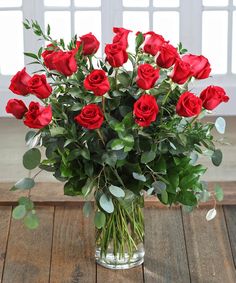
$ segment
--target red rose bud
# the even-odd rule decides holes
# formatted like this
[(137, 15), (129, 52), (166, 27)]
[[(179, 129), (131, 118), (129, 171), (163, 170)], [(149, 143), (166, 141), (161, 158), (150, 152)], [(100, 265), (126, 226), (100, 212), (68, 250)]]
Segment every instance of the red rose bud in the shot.
[(29, 94), (28, 82), (30, 79), (31, 78), (30, 75), (26, 72), (26, 68), (23, 68), (22, 70), (16, 73), (11, 80), (11, 85), (10, 83), (9, 89), (14, 93), (18, 95), (22, 95), (24, 96), (28, 94)]
[(53, 70), (55, 69), (53, 61), (55, 56), (60, 49), (56, 46), (52, 45), (54, 44), (51, 44), (47, 45), (47, 46), (45, 50), (42, 54), (42, 56), (44, 60), (44, 64), (49, 70)]
[(83, 127), (91, 130), (100, 128), (104, 120), (104, 117), (102, 112), (100, 108), (95, 104), (90, 104), (83, 107), (79, 115), (78, 115), (74, 118), (76, 122), (82, 126)]
[(28, 110), (26, 106), (22, 100), (14, 99), (10, 99), (7, 104), (6, 107), (6, 112), (12, 114), (17, 119), (22, 119), (24, 115)]
[(52, 87), (48, 84), (46, 80), (46, 76), (45, 75), (41, 75), (35, 74), (29, 81), (28, 83), (29, 89), (31, 93), (36, 95), (38, 98), (43, 99), (48, 98), (52, 92)]
[(200, 56), (189, 54), (188, 55), (184, 55), (182, 58), (183, 61), (188, 63), (190, 65), (193, 76), (194, 77), (197, 79), (205, 79), (209, 77), (211, 71), (210, 64), (208, 60), (208, 59), (201, 55)]
[(174, 82), (178, 84), (183, 84), (189, 79), (192, 74), (192, 72), (189, 64), (179, 59), (177, 59), (172, 72), (170, 76), (170, 77), (172, 80)]
[(176, 48), (170, 44), (166, 43), (164, 43), (160, 48), (160, 52), (156, 60), (157, 65), (163, 68), (170, 68), (176, 61), (179, 57), (179, 55)]
[(139, 125), (143, 127), (148, 127), (151, 123), (155, 121), (159, 110), (155, 97), (151, 95), (145, 94), (144, 94), (135, 102), (134, 107), (135, 122)]
[(92, 91), (97, 96), (101, 96), (105, 94), (110, 88), (109, 80), (108, 79), (105, 72), (102, 70), (94, 70), (85, 78), (84, 83), (85, 90), (86, 89)]
[(113, 43), (118, 43), (122, 45), (125, 50), (128, 46), (128, 36), (130, 32), (133, 32), (130, 30), (128, 30), (124, 28), (113, 27), (113, 32), (117, 34), (113, 37)]
[(202, 103), (201, 99), (192, 93), (187, 91), (181, 95), (177, 103), (176, 107), (176, 111), (179, 116), (188, 117), (196, 116), (196, 115), (200, 114), (200, 113), (202, 109)]
[(48, 106), (42, 106), (37, 102), (31, 102), (29, 105), (29, 109), (27, 113), (26, 111), (24, 122), (24, 124), (30, 128), (40, 129), (45, 127), (46, 126), (51, 122), (52, 118), (52, 110), (50, 105)]
[(201, 101), (202, 99), (203, 107), (208, 110), (212, 110), (217, 107), (220, 103), (229, 101), (229, 97), (226, 94), (224, 89), (218, 86), (212, 86), (209, 86), (201, 92), (200, 97)]
[(149, 64), (143, 64), (138, 66), (136, 82), (139, 88), (146, 90), (147, 90), (154, 87), (155, 83), (159, 77), (159, 69), (155, 69), (154, 67)]
[(83, 45), (83, 53), (86, 57), (86, 55), (91, 55), (95, 53), (96, 53), (99, 48), (100, 44), (96, 37), (91, 33), (89, 33), (80, 37), (81, 42)]
[(128, 55), (126, 51), (121, 44), (117, 43), (113, 43), (111, 44), (107, 44), (105, 48), (106, 59), (112, 67), (119, 67), (126, 63), (128, 59)]
[(77, 71), (77, 63), (75, 59), (75, 52), (71, 51), (65, 51), (67, 52), (60, 51), (58, 52), (56, 52), (53, 58), (53, 61), (54, 69), (59, 72), (66, 76), (70, 76)]
[(145, 37), (144, 48), (143, 46), (144, 52), (145, 52), (154, 56), (157, 54), (160, 49), (161, 46), (165, 43), (165, 39), (160, 35), (159, 35), (154, 32), (148, 32), (142, 35), (146, 36)]

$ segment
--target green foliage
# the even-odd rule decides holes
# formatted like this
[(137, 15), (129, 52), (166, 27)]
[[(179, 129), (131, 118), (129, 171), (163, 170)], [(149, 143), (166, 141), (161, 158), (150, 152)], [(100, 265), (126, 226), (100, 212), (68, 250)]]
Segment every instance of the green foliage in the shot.
[(40, 164), (41, 158), (41, 153), (38, 148), (33, 148), (29, 150), (23, 155), (23, 164), (26, 169), (30, 170), (34, 169)]
[(105, 225), (106, 218), (105, 214), (101, 211), (97, 211), (94, 218), (94, 223), (97, 228), (100, 229)]
[(15, 184), (11, 189), (11, 191), (22, 190), (28, 190), (34, 187), (35, 183), (34, 179), (30, 178), (23, 178), (21, 179), (17, 182)]
[(216, 185), (214, 190), (215, 192), (215, 196), (218, 201), (222, 201), (224, 198), (224, 193), (222, 189), (219, 185)]

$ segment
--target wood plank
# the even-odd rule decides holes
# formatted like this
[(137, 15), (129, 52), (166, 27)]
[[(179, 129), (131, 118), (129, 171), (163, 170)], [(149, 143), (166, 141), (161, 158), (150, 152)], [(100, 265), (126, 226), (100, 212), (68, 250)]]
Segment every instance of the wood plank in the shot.
[(175, 208), (167, 209), (153, 209), (145, 209), (145, 248), (146, 254), (144, 264), (144, 277), (146, 283), (161, 282), (170, 283), (175, 282), (188, 283), (190, 282), (187, 258), (184, 236), (183, 226), (180, 209)]
[[(84, 199), (80, 197), (65, 196), (63, 193), (63, 184), (58, 182), (59, 183), (37, 183), (35, 188), (31, 191), (32, 199), (37, 205), (54, 205), (61, 206), (68, 205), (72, 206), (74, 205), (77, 207), (81, 202), (83, 206)], [(236, 181), (234, 182), (209, 182), (209, 190), (212, 191), (214, 190), (214, 185), (219, 184), (224, 190), (224, 200), (219, 205), (236, 205)], [(13, 192), (9, 191), (13, 184), (14, 183), (0, 183), (0, 205), (15, 205), (19, 197), (23, 195), (27, 195), (27, 192), (21, 192), (17, 191)], [(164, 207), (164, 205), (159, 202), (156, 197), (147, 197), (145, 200), (145, 207), (149, 208), (152, 207)], [(213, 204), (212, 200), (205, 203), (200, 204), (200, 206), (212, 206)]]
[(54, 230), (52, 256), (50, 281), (52, 283), (75, 283), (79, 282), (84, 283), (94, 283), (96, 279), (95, 250), (95, 241), (93, 217), (86, 218), (83, 214), (82, 210), (77, 207), (56, 207), (55, 213)]
[(5, 260), (7, 247), (7, 243), (11, 219), (11, 214), (12, 208), (11, 206), (7, 207), (7, 206), (4, 207), (0, 206), (0, 282), (2, 282), (2, 278)]
[(236, 206), (224, 206), (224, 211), (227, 228), (230, 242), (231, 246), (232, 253), (234, 260), (234, 264), (236, 268)]
[(143, 270), (142, 266), (140, 266), (127, 270), (110, 270), (103, 267), (99, 265), (97, 265), (97, 283), (105, 283), (103, 282), (110, 283), (143, 283)]
[(222, 207), (217, 208), (217, 215), (214, 220), (207, 222), (205, 218), (208, 209), (199, 209), (190, 214), (183, 214), (186, 243), (188, 255), (191, 282), (196, 283), (208, 282), (215, 283), (220, 283), (224, 282), (231, 283), (236, 283), (236, 275), (234, 267), (232, 255), (228, 238)]
[(48, 282), (49, 278), (50, 265), (51, 251), (52, 237), (53, 219), (54, 207), (42, 207), (44, 206), (36, 208), (40, 221), (39, 229), (31, 231), (24, 227), (21, 221), (12, 220), (10, 230), (8, 247), (3, 277), (3, 283), (15, 283), (26, 282), (43, 283)]

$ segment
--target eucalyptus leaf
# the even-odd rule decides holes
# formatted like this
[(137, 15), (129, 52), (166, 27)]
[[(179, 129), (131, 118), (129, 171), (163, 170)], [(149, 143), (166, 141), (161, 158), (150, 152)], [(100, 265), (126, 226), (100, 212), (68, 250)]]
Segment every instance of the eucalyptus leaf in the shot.
[(215, 126), (217, 130), (220, 134), (224, 134), (225, 132), (226, 122), (224, 118), (220, 117), (218, 117), (215, 122)]
[(98, 211), (95, 213), (94, 222), (95, 226), (99, 229), (100, 229), (104, 226), (106, 221), (106, 217), (104, 213), (102, 211)]
[(213, 154), (211, 158), (212, 162), (215, 166), (219, 166), (221, 164), (223, 157), (223, 155), (220, 149), (216, 149), (213, 153)]
[(23, 164), (26, 169), (30, 170), (34, 169), (40, 164), (41, 158), (41, 153), (38, 148), (33, 148), (29, 150), (23, 155)]
[(112, 213), (114, 210), (114, 206), (111, 198), (107, 197), (107, 195), (106, 194), (102, 194), (102, 196), (100, 198), (99, 203), (103, 210), (107, 212), (108, 213)]
[(123, 189), (117, 186), (111, 185), (110, 185), (108, 189), (109, 189), (110, 193), (114, 196), (118, 198), (123, 197), (125, 197), (125, 193)]
[(28, 228), (32, 230), (36, 229), (37, 227), (38, 229), (39, 223), (39, 219), (37, 215), (32, 212), (28, 212), (24, 219), (24, 223), (26, 226)]
[(224, 193), (222, 189), (219, 185), (216, 185), (214, 190), (215, 192), (215, 196), (218, 201), (222, 201), (224, 198)]
[(154, 160), (156, 156), (156, 153), (152, 151), (150, 151), (142, 153), (141, 158), (141, 163), (146, 164)]
[(27, 211), (26, 210), (26, 209), (25, 205), (21, 204), (17, 206), (13, 209), (12, 216), (13, 218), (17, 220), (21, 219), (25, 217)]
[(206, 216), (206, 220), (209, 221), (215, 218), (217, 213), (217, 212), (215, 208), (211, 209), (207, 212)]
[(146, 177), (144, 175), (134, 172), (132, 174), (134, 179), (144, 182), (146, 182)]
[(11, 188), (11, 191), (22, 190), (28, 190), (34, 187), (35, 183), (34, 179), (30, 178), (24, 178), (20, 180)]
[(83, 206), (83, 213), (85, 217), (89, 217), (90, 214), (92, 210), (92, 206), (90, 201), (86, 202), (85, 202)]

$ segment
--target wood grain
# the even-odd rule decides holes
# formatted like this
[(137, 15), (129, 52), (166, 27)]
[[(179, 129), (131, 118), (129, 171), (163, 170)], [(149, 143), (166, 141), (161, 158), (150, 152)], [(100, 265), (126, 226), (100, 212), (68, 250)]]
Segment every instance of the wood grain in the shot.
[(177, 282), (186, 283), (190, 282), (188, 266), (182, 221), (180, 209), (173, 208), (171, 209), (153, 209), (145, 209), (145, 250), (146, 254), (144, 264), (144, 277), (146, 283), (162, 282), (169, 283), (173, 283)]
[[(37, 183), (35, 188), (31, 192), (32, 199), (36, 204), (41, 205), (53, 205), (62, 206), (66, 205), (71, 206), (75, 205), (77, 207), (80, 202), (82, 207), (84, 199), (80, 197), (65, 196), (63, 193), (63, 183)], [(13, 205), (17, 204), (18, 199), (20, 196), (27, 195), (27, 192), (22, 192), (17, 191), (13, 192), (9, 191), (13, 184), (14, 183), (0, 183), (0, 205)], [(224, 205), (236, 205), (236, 181), (234, 182), (209, 182), (209, 190), (212, 191), (214, 190), (214, 185), (219, 184), (223, 188), (224, 192), (224, 200), (219, 204)], [(145, 207), (157, 207), (155, 208), (166, 207), (158, 201), (156, 197), (146, 197), (145, 202)], [(200, 204), (200, 206), (212, 206), (213, 204), (212, 199), (211, 201)]]
[(103, 267), (99, 265), (97, 265), (97, 283), (105, 283), (103, 282), (110, 283), (143, 283), (143, 270), (142, 266), (136, 267), (129, 270), (117, 270), (117, 271), (106, 269)]
[(234, 264), (236, 268), (236, 206), (224, 206), (223, 208), (224, 210), (225, 218), (227, 226), (228, 233), (231, 246), (232, 253), (234, 260)]
[(207, 222), (205, 218), (208, 209), (199, 209), (190, 214), (183, 214), (186, 243), (188, 255), (191, 282), (196, 283), (220, 283), (224, 282), (231, 283), (236, 283), (236, 275), (234, 267), (232, 255), (228, 238), (222, 207), (218, 207), (217, 212), (217, 216), (214, 220)]
[(10, 230), (9, 239), (4, 272), (3, 279), (3, 283), (46, 283), (49, 279), (50, 262), (52, 238), (53, 217), (54, 207), (42, 207), (37, 207), (37, 213), (40, 219), (40, 225), (37, 230), (31, 231), (24, 227), (21, 221), (12, 221)]
[(52, 254), (51, 271), (50, 282), (53, 283), (94, 283), (96, 279), (95, 250), (95, 245), (93, 217), (86, 218), (83, 214), (82, 210), (77, 207), (56, 207), (55, 214), (53, 245)]
[(7, 243), (9, 231), (9, 226), (11, 222), (11, 214), (12, 208), (10, 207), (4, 207), (0, 206), (0, 282), (2, 282), (2, 274), (3, 272), (5, 259), (6, 255)]

